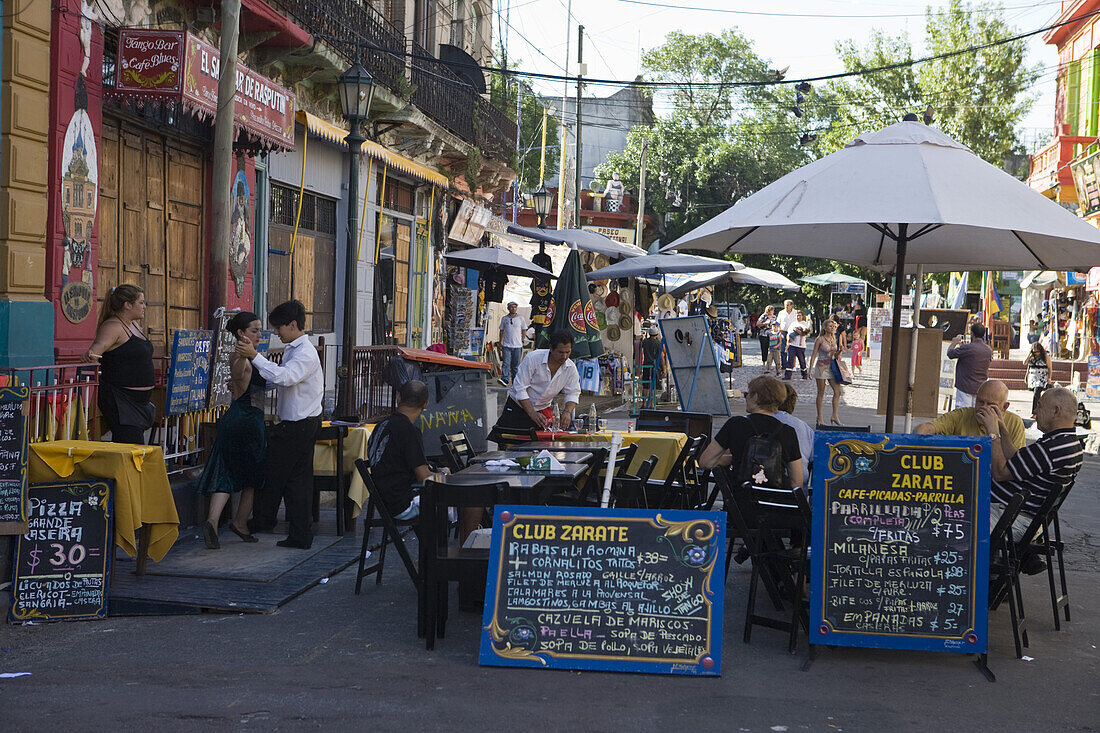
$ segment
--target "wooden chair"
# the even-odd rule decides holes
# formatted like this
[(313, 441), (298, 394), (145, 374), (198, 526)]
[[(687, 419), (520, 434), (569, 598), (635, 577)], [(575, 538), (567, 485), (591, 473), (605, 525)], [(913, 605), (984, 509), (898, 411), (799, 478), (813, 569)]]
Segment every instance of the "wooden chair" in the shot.
[(689, 438), (664, 480), (648, 482), (647, 489), (657, 493), (656, 501), (649, 504), (658, 508), (690, 509), (702, 505), (706, 499), (704, 486), (700, 480), (698, 465), (698, 459), (709, 441), (708, 436), (700, 436), (693, 438)]
[(320, 491), (336, 491), (336, 530), (338, 536), (343, 536), (346, 530), (355, 530), (348, 507), (348, 481), (344, 468), (344, 440), (349, 432), (346, 425), (331, 425), (320, 428), (315, 441), (336, 441), (335, 476), (314, 476), (313, 521), (318, 522), (320, 518)]
[[(604, 469), (609, 456), (609, 448), (599, 448), (591, 451), (591, 457), (588, 461), (588, 470), (580, 476), (575, 486), (567, 490), (557, 492), (547, 497), (547, 504), (557, 506), (579, 506), (590, 505), (590, 497), (599, 495), (602, 490), (602, 484), (599, 479), (599, 473)], [(596, 504), (600, 503), (597, 499)]]
[(989, 610), (995, 610), (1001, 599), (1006, 597), (1009, 603), (1011, 624), (1017, 659), (1022, 658), (1022, 648), (1029, 646), (1023, 602), (1019, 579), (1019, 565), (1016, 558), (1015, 545), (1011, 536), (1011, 529), (1029, 492), (1021, 491), (1012, 496), (1000, 518), (990, 534), (990, 571)]
[(469, 466), (471, 461), (476, 456), (465, 430), (455, 434), (448, 435), (444, 434), (440, 435), (440, 439), (444, 463), (453, 473)]
[[(610, 449), (599, 451), (602, 455), (598, 460), (594, 458), (590, 463), (591, 467), (587, 479), (582, 487), (582, 492), (579, 498), (579, 505), (597, 506), (601, 504), (604, 485), (610, 453)], [(637, 451), (637, 444), (621, 446), (617, 453), (612, 477), (613, 485), (615, 478), (628, 475), (629, 468)]]
[(997, 319), (991, 319), (991, 331), (990, 335), (991, 347), (1000, 359), (1010, 359), (1011, 330), (1011, 326), (1008, 322)]
[[(745, 616), (744, 642), (750, 643), (752, 626), (759, 625), (788, 632), (788, 651), (793, 654), (796, 648), (798, 630), (800, 626), (808, 631), (808, 600), (803, 592), (808, 574), (807, 547), (810, 534), (810, 509), (806, 496), (801, 487), (793, 489), (777, 489), (757, 486), (746, 482), (742, 487), (742, 495), (752, 504), (755, 515), (755, 527), (746, 543), (753, 565)], [(777, 582), (777, 588), (781, 601), (790, 606), (790, 617), (783, 619), (756, 613), (756, 598), (758, 586), (765, 571)], [(784, 540), (791, 535), (798, 538), (797, 546), (787, 545)]]
[(451, 538), (448, 510), (453, 507), (459, 510), (470, 507), (493, 507), (507, 486), (506, 482), (462, 485), (442, 484), (429, 480), (424, 482), (421, 494), (421, 521), (420, 566), (423, 583), (424, 602), (421, 606), (426, 637), (426, 649), (433, 650), (436, 637), (443, 638), (448, 612), (448, 591), (450, 582), (486, 576), (490, 550), (465, 548)]
[[(363, 522), (364, 527), (363, 538), (359, 558), (355, 589), (355, 594), (359, 596), (363, 577), (376, 574), (376, 585), (381, 585), (384, 567), (387, 544), (392, 541), (420, 598), (422, 588), (421, 579), (401, 534), (400, 527), (415, 528), (419, 525), (419, 518), (408, 520), (395, 520), (378, 493), (371, 476), (367, 462), (359, 458), (355, 465), (369, 493), (369, 499)], [(382, 536), (377, 561), (369, 567), (365, 567), (370, 531), (374, 527), (382, 527)]]
[(506, 450), (512, 447), (537, 440), (537, 432), (535, 428), (531, 428), (526, 430), (520, 429), (500, 429), (496, 430), (494, 435), (490, 437), (498, 446), (502, 450)]

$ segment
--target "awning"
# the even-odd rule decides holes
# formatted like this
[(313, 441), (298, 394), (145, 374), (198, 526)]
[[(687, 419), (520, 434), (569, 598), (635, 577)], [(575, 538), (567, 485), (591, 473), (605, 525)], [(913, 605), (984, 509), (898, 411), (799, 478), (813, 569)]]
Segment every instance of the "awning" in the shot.
[[(363, 144), (363, 152), (375, 159), (383, 162), (390, 167), (424, 181), (445, 187), (449, 185), (449, 179), (444, 175), (424, 165), (411, 160), (375, 142), (367, 140)], [(339, 146), (346, 147), (345, 139), (349, 132), (304, 110), (297, 110), (295, 116), (296, 121), (302, 124), (314, 135)]]

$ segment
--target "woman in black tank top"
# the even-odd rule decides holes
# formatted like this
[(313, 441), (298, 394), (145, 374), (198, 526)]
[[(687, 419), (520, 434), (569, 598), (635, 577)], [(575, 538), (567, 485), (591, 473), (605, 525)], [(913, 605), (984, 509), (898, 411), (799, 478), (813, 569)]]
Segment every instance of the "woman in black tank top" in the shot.
[(139, 287), (127, 283), (113, 288), (104, 300), (95, 340), (83, 357), (88, 361), (100, 361), (100, 383), (97, 402), (100, 410), (110, 429), (113, 442), (141, 444), (145, 442), (145, 431), (152, 427), (155, 416), (155, 408), (149, 397), (155, 381), (155, 372), (152, 359), (154, 348), (137, 324), (145, 315), (145, 295)]

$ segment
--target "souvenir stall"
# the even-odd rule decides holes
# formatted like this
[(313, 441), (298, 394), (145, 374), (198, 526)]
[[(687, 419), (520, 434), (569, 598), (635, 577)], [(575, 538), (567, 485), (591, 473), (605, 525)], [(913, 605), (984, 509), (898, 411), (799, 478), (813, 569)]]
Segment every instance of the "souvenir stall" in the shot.
[(1020, 284), (1023, 295), (1022, 324), (1029, 324), (1032, 319), (1036, 320), (1039, 326), (1041, 342), (1054, 359), (1085, 361), (1094, 349), (1097, 325), (1095, 301), (1095, 291), (1087, 291), (1087, 278), (1082, 273), (1042, 271), (1029, 273), (1021, 279)]
[[(626, 392), (626, 384), (634, 370), (635, 341), (641, 332), (641, 320), (636, 316), (634, 304), (636, 299), (630, 278), (617, 278), (589, 282), (588, 287), (598, 329), (606, 351), (598, 358), (599, 370), (599, 383), (591, 385), (598, 394), (620, 396)], [(581, 258), (587, 273), (611, 264), (606, 255), (587, 253)]]

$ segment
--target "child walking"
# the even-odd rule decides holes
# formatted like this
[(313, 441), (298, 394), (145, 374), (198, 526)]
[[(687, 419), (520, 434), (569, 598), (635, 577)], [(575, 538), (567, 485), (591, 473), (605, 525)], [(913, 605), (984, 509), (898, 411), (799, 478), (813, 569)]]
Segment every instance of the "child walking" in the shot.
[(766, 374), (769, 370), (769, 365), (774, 365), (775, 376), (779, 377), (782, 366), (781, 344), (780, 331), (780, 324), (776, 321), (772, 321), (768, 338), (768, 354), (764, 364), (764, 371)]
[(854, 374), (862, 374), (862, 356), (864, 344), (862, 338), (858, 333), (852, 343), (851, 352), (851, 363)]

